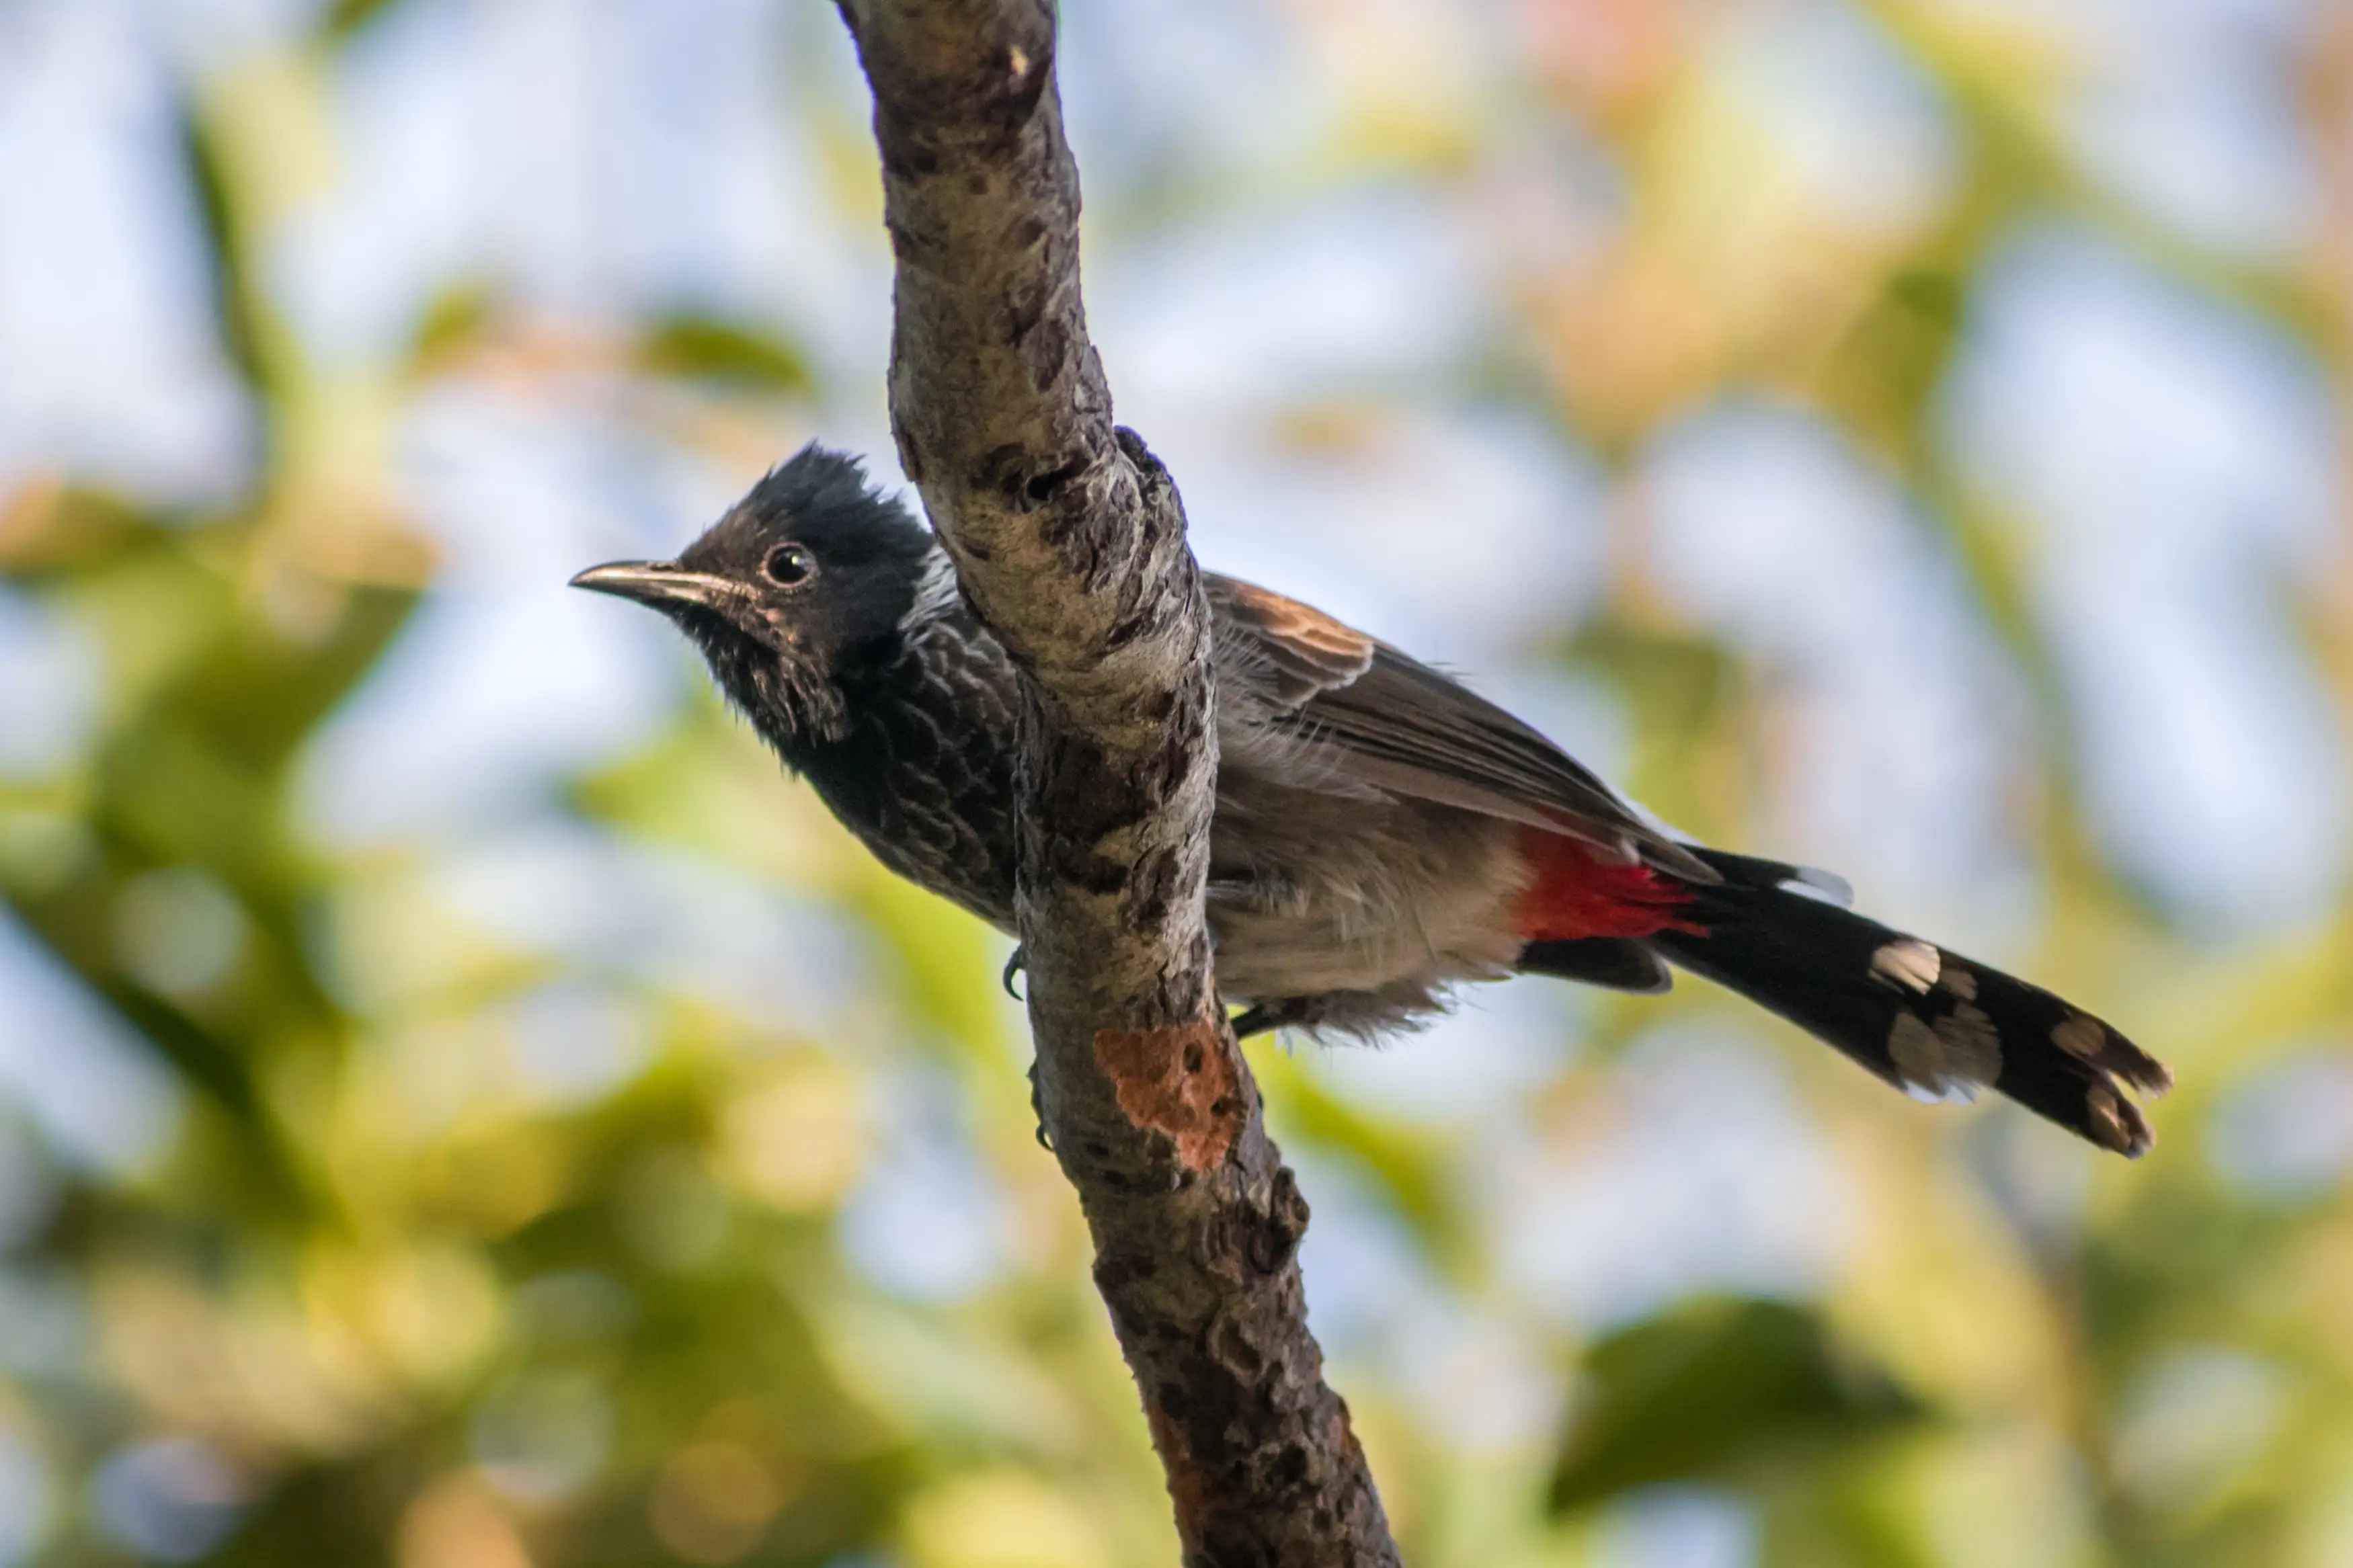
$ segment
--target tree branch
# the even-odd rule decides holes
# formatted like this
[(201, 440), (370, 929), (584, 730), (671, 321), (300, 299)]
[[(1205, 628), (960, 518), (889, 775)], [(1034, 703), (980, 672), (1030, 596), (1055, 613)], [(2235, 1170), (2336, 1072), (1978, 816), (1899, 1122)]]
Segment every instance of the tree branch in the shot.
[(1175, 485), (1137, 437), (1113, 426), (1110, 393), (1086, 329), (1079, 280), (1079, 189), (1055, 84), (1055, 16), (1048, 0), (839, 0), (872, 89), (897, 280), (890, 400), (899, 454), (953, 558), (969, 601), (1024, 671), (1020, 909), (1044, 1125), (1086, 1214), (1096, 1249), (1095, 1273), (1164, 1463), (1187, 1564), (1379, 1564), (1398, 1561), (1364, 1458), (1307, 1325), (1296, 1256), (1308, 1208), (1263, 1127), (1258, 1091), (1217, 998), (1202, 903), (1218, 762), (1208, 617)]

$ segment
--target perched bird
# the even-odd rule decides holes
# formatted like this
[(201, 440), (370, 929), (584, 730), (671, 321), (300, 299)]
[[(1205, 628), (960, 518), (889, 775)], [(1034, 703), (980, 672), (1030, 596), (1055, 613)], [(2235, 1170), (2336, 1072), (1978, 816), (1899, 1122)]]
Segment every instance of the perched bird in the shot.
[[(2102, 1147), (2137, 1157), (2151, 1145), (2149, 1126), (2121, 1088), (2162, 1091), (2169, 1073), (2110, 1026), (2041, 988), (1844, 910), (1845, 886), (1830, 875), (1687, 843), (1621, 800), (1601, 780), (1530, 727), (1432, 668), (1300, 602), (1244, 582), (1204, 573), (1215, 628), (1220, 758), (1207, 903), (1220, 989), (1249, 1005), (1237, 1031), (1288, 1026), (1365, 1037), (1426, 1019), (1456, 984), (1535, 973), (1634, 993), (1666, 989), (1671, 963), (1717, 983), (1804, 1028), (1893, 1085), (1936, 1098), (1988, 1085)], [(697, 643), (723, 692), (851, 831), (891, 868), (1008, 932), (1015, 931), (1016, 673), (1007, 654), (970, 613), (941, 543), (904, 506), (870, 486), (856, 458), (811, 445), (769, 473), (674, 563), (614, 563), (582, 571), (572, 584), (659, 608)]]

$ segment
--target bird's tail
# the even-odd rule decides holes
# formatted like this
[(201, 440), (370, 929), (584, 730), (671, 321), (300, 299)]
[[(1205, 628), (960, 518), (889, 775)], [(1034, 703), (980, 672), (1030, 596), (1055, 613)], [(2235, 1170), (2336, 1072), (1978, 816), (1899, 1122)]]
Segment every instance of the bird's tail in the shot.
[(2171, 1085), (2168, 1070), (2104, 1022), (2036, 986), (1862, 917), (1816, 895), (1830, 880), (1777, 863), (1702, 849), (1700, 857), (1725, 879), (1720, 885), (1695, 887), (1676, 924), (1649, 938), (1651, 947), (1680, 967), (1718, 983), (1799, 1026), (1899, 1088), (1939, 1098), (1987, 1085), (2102, 1147), (2137, 1158), (2151, 1145), (2152, 1133), (2124, 1086), (2157, 1094)]

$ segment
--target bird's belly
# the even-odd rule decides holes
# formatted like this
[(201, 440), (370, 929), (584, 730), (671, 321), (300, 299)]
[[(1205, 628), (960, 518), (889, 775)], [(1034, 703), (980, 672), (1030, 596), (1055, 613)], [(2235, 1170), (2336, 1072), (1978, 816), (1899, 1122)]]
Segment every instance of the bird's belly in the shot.
[(1208, 910), (1219, 987), (1231, 999), (1257, 1001), (1352, 993), (1400, 1015), (1374, 1021), (1374, 1027), (1438, 1005), (1441, 988), (1455, 981), (1496, 978), (1509, 973), (1522, 945), (1514, 917), (1526, 875), (1510, 826), (1451, 808), (1387, 802), (1237, 798), (1229, 789), (1215, 823)]

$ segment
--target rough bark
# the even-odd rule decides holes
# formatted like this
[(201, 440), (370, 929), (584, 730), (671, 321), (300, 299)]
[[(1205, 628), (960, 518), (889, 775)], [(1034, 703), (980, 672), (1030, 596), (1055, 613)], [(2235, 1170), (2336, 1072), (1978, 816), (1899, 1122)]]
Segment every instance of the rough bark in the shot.
[(1113, 425), (1110, 393), (1084, 323), (1078, 266), (1079, 185), (1055, 88), (1055, 13), (1043, 0), (839, 0), (872, 90), (896, 279), (890, 397), (898, 450), (977, 611), (1025, 672), (1020, 905), (1043, 1124), (1087, 1216), (1096, 1249), (1095, 1279), (1140, 1391), (1188, 1564), (1374, 1564), (1398, 1560), (1363, 1456), (1307, 1325), (1296, 1256), (1308, 1209), (1262, 1124), (1259, 1094), (1216, 993), (1202, 904), (1217, 760), (1208, 615), (1175, 484), (1137, 437)]

